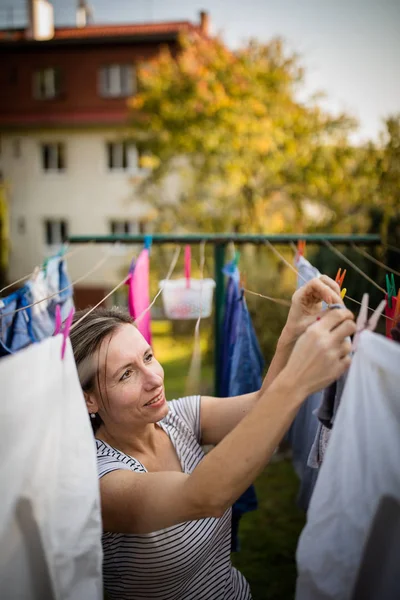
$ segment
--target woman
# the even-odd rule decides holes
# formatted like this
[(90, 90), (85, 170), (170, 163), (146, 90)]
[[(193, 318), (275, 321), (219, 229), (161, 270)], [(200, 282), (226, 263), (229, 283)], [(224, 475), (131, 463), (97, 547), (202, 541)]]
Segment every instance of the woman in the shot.
[[(147, 343), (132, 323), (130, 317), (117, 309), (93, 311), (72, 330), (71, 337), (76, 363), (88, 410), (96, 424), (96, 439), (102, 508), (105, 587), (111, 599), (160, 600), (251, 599), (249, 587), (243, 576), (232, 567), (230, 560), (230, 507), (263, 469), (305, 398), (338, 378), (350, 365), (348, 336), (355, 332), (352, 313), (345, 309), (320, 311), (322, 299), (329, 304), (341, 302), (338, 285), (323, 275), (309, 282), (294, 294), (287, 322), (279, 340), (274, 357), (260, 392), (227, 399), (197, 396), (166, 402), (163, 380), (164, 373)], [(216, 445), (205, 457), (201, 444)], [(76, 313), (75, 322), (84, 314)]]

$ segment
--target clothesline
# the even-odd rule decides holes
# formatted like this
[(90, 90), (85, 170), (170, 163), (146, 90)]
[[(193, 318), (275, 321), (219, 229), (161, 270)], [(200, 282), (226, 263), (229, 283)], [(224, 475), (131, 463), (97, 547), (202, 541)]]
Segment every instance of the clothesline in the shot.
[[(20, 278), (0, 289), (0, 295), (6, 290), (14, 286), (27, 280), (32, 276), (32, 271), (30, 273)], [(81, 246), (69, 251), (60, 257), (64, 259), (69, 258), (74, 255), (81, 252), (82, 250), (86, 249), (85, 246)], [(94, 244), (94, 241), (90, 241), (85, 245), (88, 246)], [(45, 266), (40, 267), (38, 272), (45, 270)]]
[(0, 320), (4, 317), (12, 315), (24, 310), (26, 310), (43, 302), (51, 299), (57, 296), (63, 292), (71, 288), (78, 283), (85, 279), (100, 268), (109, 259), (110, 255), (106, 255), (101, 258), (94, 266), (94, 267), (84, 274), (60, 290), (32, 303), (9, 312), (0, 315)]
[[(101, 267), (111, 255), (111, 253), (106, 256), (96, 263), (94, 267), (61, 290), (37, 301), (27, 306), (21, 307), (13, 311), (1, 315), (1, 318), (32, 307), (56, 296), (60, 293), (69, 289), (89, 276)], [(349, 259), (334, 247), (330, 242), (325, 240), (325, 245), (356, 270), (372, 284), (385, 294), (385, 290), (377, 284)], [(286, 259), (273, 245), (269, 240), (264, 240), (265, 245), (271, 249), (275, 255), (299, 277), (304, 281), (305, 280), (293, 265), (290, 264)], [(252, 294), (282, 305), (290, 306), (290, 302), (284, 299), (273, 298), (244, 288), (244, 292)], [(174, 255), (166, 280), (169, 279), (176, 265), (180, 252), (180, 246), (178, 246)], [(126, 276), (120, 283), (91, 309), (92, 310), (101, 304), (126, 282)], [(163, 290), (160, 289), (147, 309), (141, 313), (136, 320), (140, 320), (152, 307)], [(64, 255), (63, 258), (70, 257), (84, 248), (77, 248)], [(357, 301), (346, 294), (346, 299), (361, 306), (361, 302)], [(393, 319), (385, 315), (382, 315), (385, 319), (394, 321)], [(16, 284), (16, 282), (5, 287), (3, 290)], [(293, 248), (297, 251), (295, 246), (291, 244)], [(204, 271), (204, 263), (201, 270)], [(235, 249), (233, 241), (233, 250)], [(18, 281), (26, 279), (25, 277)], [(372, 308), (368, 309), (373, 312)]]
[(400, 276), (400, 272), (393, 269), (387, 266), (383, 263), (372, 256), (367, 252), (366, 251), (359, 248), (353, 243), (352, 242), (351, 247), (360, 254), (369, 260), (373, 262), (382, 268), (398, 276)]

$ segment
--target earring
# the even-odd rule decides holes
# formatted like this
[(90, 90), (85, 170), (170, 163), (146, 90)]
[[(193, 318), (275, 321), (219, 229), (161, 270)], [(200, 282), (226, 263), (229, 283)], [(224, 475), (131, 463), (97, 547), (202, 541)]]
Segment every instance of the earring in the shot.
[(93, 420), (94, 419), (96, 418), (96, 413), (91, 413), (90, 416)]

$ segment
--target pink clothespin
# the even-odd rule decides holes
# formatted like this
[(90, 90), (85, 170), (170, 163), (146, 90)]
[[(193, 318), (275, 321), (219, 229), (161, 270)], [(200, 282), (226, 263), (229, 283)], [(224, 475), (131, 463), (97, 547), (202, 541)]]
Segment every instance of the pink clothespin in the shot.
[(61, 310), (59, 305), (57, 305), (56, 308), (56, 318), (55, 329), (53, 335), (54, 336), (61, 332), (61, 328), (62, 323), (61, 316)]
[(386, 300), (382, 300), (378, 306), (369, 319), (368, 318), (368, 310), (369, 296), (367, 292), (363, 296), (359, 313), (356, 323), (356, 332), (353, 339), (352, 349), (355, 351), (357, 347), (358, 342), (361, 332), (365, 330), (374, 331), (386, 305)]
[(63, 337), (63, 340), (61, 352), (61, 359), (65, 359), (64, 358), (66, 347), (66, 345), (73, 318), (75, 312), (75, 308), (71, 308), (70, 312), (63, 325), (61, 319), (61, 310), (59, 304), (56, 307), (56, 321), (55, 330), (53, 336), (58, 335), (56, 334), (62, 333)]
[(184, 257), (185, 265), (186, 288), (190, 288), (191, 266), (191, 247), (188, 243), (185, 247)]

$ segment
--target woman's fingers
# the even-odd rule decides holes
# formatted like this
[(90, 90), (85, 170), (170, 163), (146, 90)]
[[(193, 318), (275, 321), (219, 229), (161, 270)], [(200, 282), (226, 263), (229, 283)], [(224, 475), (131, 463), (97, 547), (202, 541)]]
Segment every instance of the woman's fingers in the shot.
[(339, 303), (343, 304), (343, 301), (340, 295), (340, 286), (332, 279), (326, 275), (322, 275), (319, 277), (319, 281), (323, 282), (326, 286), (330, 288), (330, 292), (324, 288), (324, 293), (326, 297), (323, 298), (326, 303), (330, 304)]
[(340, 342), (346, 338), (351, 336), (355, 333), (356, 329), (356, 325), (354, 320), (347, 319), (341, 323), (332, 331), (332, 335), (334, 339), (338, 342)]
[(354, 317), (353, 313), (349, 310), (345, 308), (338, 309), (329, 309), (322, 311), (315, 325), (320, 325), (320, 327), (332, 330), (338, 327), (342, 323), (346, 321), (352, 322), (354, 321)]

